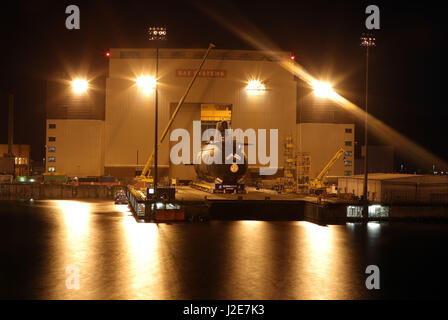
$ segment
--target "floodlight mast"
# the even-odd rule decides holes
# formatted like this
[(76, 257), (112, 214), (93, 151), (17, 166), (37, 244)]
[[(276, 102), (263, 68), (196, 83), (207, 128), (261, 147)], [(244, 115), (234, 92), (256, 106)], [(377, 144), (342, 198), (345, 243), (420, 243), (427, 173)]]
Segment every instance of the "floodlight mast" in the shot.
[(371, 34), (363, 33), (361, 37), (361, 46), (366, 48), (366, 67), (365, 90), (365, 121), (364, 144), (365, 149), (364, 156), (364, 174), (363, 197), (363, 208), (362, 215), (364, 219), (368, 219), (368, 204), (369, 206), (368, 197), (368, 87), (369, 65), (369, 49), (375, 46), (375, 37)]
[(181, 98), (168, 123), (164, 131), (161, 136), (159, 144), (156, 144), (153, 152), (150, 157), (147, 161), (143, 170), (139, 178), (142, 179), (147, 179), (151, 174), (151, 166), (154, 160), (155, 164), (156, 147), (158, 148), (163, 141), (167, 134), (177, 114), (184, 102), (189, 93), (191, 88), (199, 74), (210, 52), (215, 46), (214, 44), (210, 43), (208, 48), (199, 66), (196, 70), (193, 77), (188, 85), (184, 94)]
[(153, 183), (155, 196), (157, 197), (158, 179), (158, 118), (158, 67), (159, 45), (157, 45), (157, 41), (165, 41), (167, 38), (167, 27), (150, 27), (148, 31), (149, 41), (156, 41), (156, 71), (155, 80), (156, 78), (155, 87), (155, 125), (154, 131), (155, 129), (154, 144), (154, 155), (155, 159), (154, 164), (154, 178)]

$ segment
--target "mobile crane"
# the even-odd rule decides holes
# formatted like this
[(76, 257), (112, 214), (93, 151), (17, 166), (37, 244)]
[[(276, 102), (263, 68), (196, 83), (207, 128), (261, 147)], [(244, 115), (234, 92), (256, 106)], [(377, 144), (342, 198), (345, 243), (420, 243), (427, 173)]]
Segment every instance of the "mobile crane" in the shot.
[(344, 153), (345, 152), (343, 148), (340, 148), (333, 156), (317, 176), (317, 177), (311, 180), (309, 184), (309, 190), (310, 194), (319, 195), (325, 192), (326, 188), (325, 181), (325, 176), (326, 176), (328, 172), (335, 163)]

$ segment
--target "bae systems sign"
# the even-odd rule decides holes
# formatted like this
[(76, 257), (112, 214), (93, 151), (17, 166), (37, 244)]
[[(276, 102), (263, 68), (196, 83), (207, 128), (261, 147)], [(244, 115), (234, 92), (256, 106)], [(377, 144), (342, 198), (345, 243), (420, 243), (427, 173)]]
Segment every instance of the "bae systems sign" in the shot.
[[(209, 78), (225, 78), (227, 73), (226, 70), (218, 69), (204, 69), (199, 72), (198, 77)], [(196, 70), (192, 69), (177, 69), (176, 72), (176, 76), (179, 77), (193, 77)]]

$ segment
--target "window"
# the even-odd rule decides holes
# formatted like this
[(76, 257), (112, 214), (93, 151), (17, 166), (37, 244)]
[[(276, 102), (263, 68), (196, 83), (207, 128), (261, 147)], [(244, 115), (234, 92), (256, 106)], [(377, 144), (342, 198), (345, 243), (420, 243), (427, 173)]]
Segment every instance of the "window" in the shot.
[(352, 146), (352, 141), (345, 141), (345, 146)]
[(15, 157), (15, 164), (18, 165), (26, 165), (27, 163), (27, 158), (23, 157)]
[(49, 124), (49, 129), (55, 129), (56, 128), (56, 124)]
[(48, 147), (48, 152), (56, 152), (56, 147), (52, 146)]
[(48, 167), (48, 172), (55, 172), (55, 167), (51, 166), (52, 167)]
[[(352, 174), (352, 172), (350, 171), (344, 171), (344, 175), (347, 176), (351, 176)], [(353, 191), (354, 193), (354, 190)]]
[(49, 141), (53, 141), (52, 142), (56, 141), (56, 137), (49, 137), (49, 139), (48, 137)]
[(347, 156), (352, 156), (352, 151), (345, 151), (344, 155)]
[(49, 158), (48, 156), (48, 162), (56, 162), (56, 158), (54, 156), (50, 156)]
[(344, 166), (351, 166), (352, 165), (352, 161), (344, 161)]
[(352, 133), (352, 129), (350, 128), (345, 128), (345, 133)]

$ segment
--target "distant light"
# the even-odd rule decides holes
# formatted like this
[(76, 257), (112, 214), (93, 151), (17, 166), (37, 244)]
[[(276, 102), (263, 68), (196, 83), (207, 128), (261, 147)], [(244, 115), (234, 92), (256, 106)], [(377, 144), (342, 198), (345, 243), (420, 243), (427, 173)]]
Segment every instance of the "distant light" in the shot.
[(247, 90), (252, 91), (261, 91), (265, 90), (265, 85), (258, 80), (251, 80), (248, 82), (247, 89)]
[(324, 98), (332, 98), (336, 96), (336, 94), (330, 84), (325, 82), (321, 82), (316, 80), (312, 84), (313, 90), (314, 88), (314, 93), (317, 97)]
[(141, 76), (137, 78), (136, 81), (137, 86), (145, 92), (149, 92), (151, 90), (155, 89), (156, 85), (157, 82), (155, 78), (151, 76)]
[(80, 94), (81, 94), (87, 91), (88, 87), (88, 83), (86, 80), (82, 79), (76, 79), (72, 81), (72, 88), (75, 93)]
[(375, 37), (371, 34), (367, 33), (363, 33), (361, 37), (361, 46), (366, 47), (371, 47), (375, 46), (375, 41), (376, 41)]
[(110, 55), (111, 55), (109, 51), (108, 50), (105, 54), (106, 57), (110, 57)]
[(148, 30), (149, 41), (150, 40), (166, 40), (167, 36), (167, 28), (165, 27), (150, 27)]
[(292, 54), (290, 58), (292, 59), (290, 60), (295, 60), (295, 56), (293, 55)]
[(148, 188), (148, 194), (154, 194), (154, 188)]

